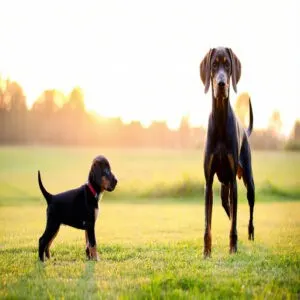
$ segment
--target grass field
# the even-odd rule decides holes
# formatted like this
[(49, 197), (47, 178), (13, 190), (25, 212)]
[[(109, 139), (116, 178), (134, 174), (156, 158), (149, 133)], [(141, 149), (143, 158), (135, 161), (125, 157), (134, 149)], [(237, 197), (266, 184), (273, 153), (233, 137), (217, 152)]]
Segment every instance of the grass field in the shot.
[[(41, 170), (43, 181), (49, 191), (55, 193), (81, 185), (86, 181), (92, 158), (99, 154), (104, 154), (109, 158), (114, 172), (119, 180), (118, 187), (113, 194), (105, 194), (107, 199), (124, 201), (124, 199), (132, 201), (138, 198), (146, 199), (175, 197), (184, 200), (194, 198), (198, 201), (204, 195), (203, 157), (202, 150), (183, 151), (179, 150), (150, 150), (81, 148), (31, 147), (5, 147), (0, 149), (0, 204), (15, 203), (19, 204), (31, 202), (45, 204), (37, 185), (37, 169)], [(300, 200), (300, 154), (291, 152), (253, 152), (253, 169), (256, 187), (257, 201), (261, 202), (277, 200)], [(240, 180), (239, 185), (239, 198), (241, 202), (245, 201), (245, 188)], [(219, 185), (215, 179), (214, 189), (219, 192)]]
[[(238, 229), (239, 239), (237, 255), (228, 255), (229, 222), (216, 196), (213, 212), (213, 251), (211, 260), (202, 258), (204, 213), (202, 188), (196, 186), (197, 181), (203, 187), (202, 151), (121, 150), (82, 148), (7, 147), (0, 150), (0, 298), (19, 299), (29, 298), (42, 299), (124, 299), (193, 298), (214, 299), (219, 298), (300, 299), (300, 192), (300, 154), (279, 152), (253, 152), (253, 166), (257, 190), (257, 200), (255, 208), (255, 242), (247, 241), (248, 206), (245, 200), (245, 189), (239, 183)], [(119, 180), (118, 190), (110, 195), (105, 194), (96, 228), (96, 233), (101, 260), (97, 262), (90, 262), (85, 260), (83, 232), (63, 225), (52, 247), (53, 258), (43, 264), (37, 261), (37, 242), (44, 229), (46, 205), (37, 187), (36, 170), (41, 169), (45, 185), (51, 192), (58, 192), (81, 184), (85, 181), (91, 160), (97, 153), (104, 153), (110, 158), (113, 169)], [(180, 189), (186, 186), (190, 189)]]

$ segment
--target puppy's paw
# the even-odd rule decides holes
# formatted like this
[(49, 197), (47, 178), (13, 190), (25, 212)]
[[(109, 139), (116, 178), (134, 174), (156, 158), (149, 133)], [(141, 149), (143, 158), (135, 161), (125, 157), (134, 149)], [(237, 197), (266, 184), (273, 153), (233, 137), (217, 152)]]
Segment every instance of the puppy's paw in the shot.
[(85, 250), (86, 255), (87, 259), (90, 259), (90, 253), (88, 245)]
[(89, 258), (90, 260), (99, 261), (99, 257), (98, 255), (96, 246), (94, 247), (89, 247)]

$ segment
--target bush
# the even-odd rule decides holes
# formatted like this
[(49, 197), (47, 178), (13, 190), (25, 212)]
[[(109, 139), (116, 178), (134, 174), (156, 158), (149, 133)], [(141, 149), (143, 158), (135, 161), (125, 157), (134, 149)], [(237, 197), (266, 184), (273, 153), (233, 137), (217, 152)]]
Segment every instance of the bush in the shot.
[(291, 140), (286, 143), (288, 144), (286, 144), (284, 149), (287, 151), (300, 151), (300, 141)]

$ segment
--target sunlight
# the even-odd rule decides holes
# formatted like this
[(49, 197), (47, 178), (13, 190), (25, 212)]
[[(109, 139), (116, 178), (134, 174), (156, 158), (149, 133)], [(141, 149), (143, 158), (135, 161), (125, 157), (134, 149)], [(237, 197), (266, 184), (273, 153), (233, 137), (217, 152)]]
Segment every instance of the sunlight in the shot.
[[(210, 23), (208, 13), (212, 4), (208, 2), (194, 2), (190, 7), (174, 3), (170, 5), (154, 3), (146, 5), (134, 0), (129, 3), (118, 2), (118, 6), (109, 2), (79, 1), (72, 4), (55, 0), (43, 4), (34, 0), (30, 0), (28, 5), (20, 2), (16, 12), (14, 2), (7, 1), (2, 5), (5, 11), (0, 20), (0, 33), (3, 46), (0, 49), (0, 76), (7, 76), (21, 84), (27, 97), (27, 103), (30, 108), (45, 89), (56, 89), (68, 95), (75, 86), (80, 86), (84, 90), (86, 109), (107, 117), (121, 117), (127, 122), (138, 119), (146, 128), (153, 120), (165, 120), (171, 129), (178, 128), (182, 115), (190, 114), (191, 125), (206, 125), (210, 109), (210, 93), (204, 95), (203, 86), (199, 78), (199, 63), (210, 47), (223, 45), (232, 47), (242, 61), (243, 71), (238, 87), (239, 91), (246, 90), (251, 94), (255, 118), (254, 119), (255, 128), (266, 128), (270, 116), (274, 110), (280, 111), (283, 124), (282, 130), (285, 135), (289, 133), (296, 119), (300, 118), (298, 106), (295, 98), (297, 83), (297, 69), (293, 68), (294, 60), (286, 51), (293, 48), (296, 54), (300, 46), (295, 37), (299, 23), (299, 3), (295, 1), (286, 6), (282, 1), (273, 5), (274, 14), (270, 16), (269, 22), (272, 33), (265, 26), (265, 18), (264, 11), (269, 8), (267, 3), (253, 3), (245, 5), (232, 0), (232, 8), (225, 6), (222, 14), (218, 13), (220, 21), (230, 13), (233, 17), (226, 20), (231, 31), (226, 37), (217, 25), (212, 24), (209, 32), (200, 29)], [(279, 57), (285, 57), (284, 62), (280, 60), (276, 67), (278, 74), (291, 74), (281, 78), (281, 83), (275, 87), (273, 78), (264, 76), (266, 70), (272, 70)], [(270, 43), (278, 45), (269, 51)], [(253, 12), (257, 13), (255, 20), (250, 17)], [(277, 14), (281, 16), (283, 22), (278, 22)]]

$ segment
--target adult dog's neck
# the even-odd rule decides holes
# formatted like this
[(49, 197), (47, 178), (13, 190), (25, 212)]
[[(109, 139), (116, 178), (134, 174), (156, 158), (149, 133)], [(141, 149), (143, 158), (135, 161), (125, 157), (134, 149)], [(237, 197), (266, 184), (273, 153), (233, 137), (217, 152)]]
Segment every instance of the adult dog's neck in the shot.
[(225, 133), (227, 124), (228, 114), (228, 113), (230, 109), (230, 105), (229, 98), (219, 98), (213, 97), (212, 106), (212, 117), (214, 121), (213, 123), (215, 127), (214, 129), (216, 133), (219, 138), (225, 138), (226, 134)]

